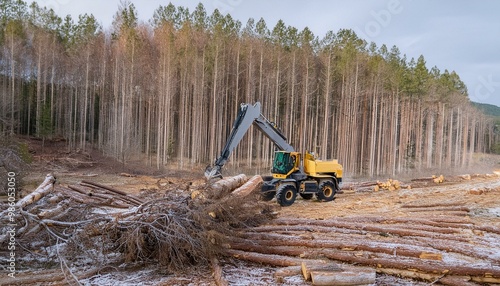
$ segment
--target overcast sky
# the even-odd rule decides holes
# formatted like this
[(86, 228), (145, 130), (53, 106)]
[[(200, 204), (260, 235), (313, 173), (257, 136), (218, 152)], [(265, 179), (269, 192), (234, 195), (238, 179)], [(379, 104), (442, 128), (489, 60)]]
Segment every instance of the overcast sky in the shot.
[[(329, 29), (335, 32), (342, 28), (352, 29), (362, 38), (369, 42), (375, 42), (379, 47), (384, 43), (390, 48), (395, 44), (407, 58), (424, 56), (429, 69), (436, 65), (442, 72), (446, 69), (456, 71), (468, 87), (469, 95), (471, 101), (500, 105), (500, 1), (494, 0), (473, 1), (469, 0), (308, 0), (163, 0), (132, 0), (139, 14), (140, 19), (146, 21), (151, 18), (155, 9), (161, 5), (166, 6), (170, 1), (176, 6), (184, 6), (193, 11), (199, 1), (203, 3), (209, 15), (217, 8), (224, 13), (229, 13), (245, 25), (250, 16), (258, 21), (262, 16), (271, 30), (280, 18), (287, 24), (302, 30), (306, 26), (310, 28), (316, 36), (323, 37)], [(92, 13), (102, 24), (104, 29), (110, 28), (113, 16), (117, 10), (121, 0), (36, 0), (40, 5), (52, 8), (61, 18), (70, 13), (75, 20), (79, 14)]]

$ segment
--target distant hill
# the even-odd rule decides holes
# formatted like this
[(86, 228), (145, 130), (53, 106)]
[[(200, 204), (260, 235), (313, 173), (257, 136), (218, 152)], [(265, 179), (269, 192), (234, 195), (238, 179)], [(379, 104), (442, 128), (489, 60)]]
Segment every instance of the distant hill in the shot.
[(481, 103), (473, 102), (474, 106), (481, 110), (487, 115), (496, 116), (496, 117), (500, 117), (500, 107), (499, 107), (495, 105)]

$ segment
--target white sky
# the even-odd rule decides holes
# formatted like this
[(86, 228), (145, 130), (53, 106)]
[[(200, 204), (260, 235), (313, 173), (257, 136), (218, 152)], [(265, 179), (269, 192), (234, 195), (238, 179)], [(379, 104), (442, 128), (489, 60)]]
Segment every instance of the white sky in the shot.
[[(450, 71), (455, 70), (466, 84), (472, 101), (500, 105), (500, 1), (494, 0), (370, 0), (193, 0), (131, 0), (137, 9), (140, 19), (146, 21), (152, 18), (154, 10), (161, 5), (166, 6), (170, 1), (176, 6), (185, 6), (192, 12), (199, 2), (203, 3), (209, 16), (216, 7), (223, 13), (229, 13), (245, 25), (250, 16), (257, 21), (262, 16), (271, 30), (280, 18), (288, 25), (294, 26), (300, 30), (307, 26), (313, 33), (321, 38), (330, 30), (335, 32), (343, 28), (352, 29), (368, 42), (374, 41), (379, 47), (385, 43), (389, 49), (395, 44), (408, 59), (424, 55), (429, 69), (436, 65), (442, 72), (446, 69)], [(111, 26), (112, 19), (118, 8), (120, 0), (36, 0), (40, 5), (53, 8), (61, 18), (70, 13), (76, 20), (79, 14), (88, 13), (93, 14), (102, 24), (105, 30)]]

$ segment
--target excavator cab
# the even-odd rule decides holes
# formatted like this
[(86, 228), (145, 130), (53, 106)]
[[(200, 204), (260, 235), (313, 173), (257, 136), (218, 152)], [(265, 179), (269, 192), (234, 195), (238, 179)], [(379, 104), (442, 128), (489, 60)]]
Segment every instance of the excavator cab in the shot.
[(271, 171), (275, 178), (285, 178), (291, 173), (297, 170), (298, 167), (297, 164), (300, 160), (299, 159), (299, 152), (276, 151), (275, 154), (273, 164)]

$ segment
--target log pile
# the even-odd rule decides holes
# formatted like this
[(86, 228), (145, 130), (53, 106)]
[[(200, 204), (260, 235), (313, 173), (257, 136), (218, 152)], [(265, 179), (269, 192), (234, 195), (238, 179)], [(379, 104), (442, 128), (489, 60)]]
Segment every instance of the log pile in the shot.
[(387, 181), (373, 181), (347, 184), (342, 187), (343, 191), (366, 192), (375, 192), (383, 190), (390, 191), (394, 191), (402, 189), (411, 189), (412, 187), (411, 185), (402, 183), (401, 181), (392, 179), (388, 179)]
[(400, 181), (391, 179), (389, 179), (385, 182), (377, 182), (378, 190), (382, 189), (383, 190), (393, 191), (398, 190), (402, 188)]
[(434, 175), (430, 176), (432, 177), (425, 177), (413, 179), (411, 181), (411, 185), (415, 188), (421, 188), (429, 186), (441, 184), (445, 182), (445, 179), (443, 175), (438, 175), (440, 176)]
[[(500, 283), (500, 259), (496, 254), (495, 241), (500, 241), (500, 228), (471, 222), (468, 218), (453, 215), (443, 216), (424, 215), (420, 217), (396, 218), (388, 217), (351, 217), (322, 220), (279, 218), (266, 225), (244, 230), (235, 237), (229, 238), (230, 253), (240, 259), (276, 266), (300, 266), (299, 259), (323, 259), (369, 267), (380, 273), (399, 276), (451, 285), (463, 280), (478, 283)], [(353, 277), (349, 282), (336, 280), (339, 271), (330, 265), (323, 266), (318, 267), (334, 268), (327, 271), (320, 271), (322, 281), (312, 285), (357, 285), (358, 276)], [(323, 284), (325, 280), (350, 284)], [(348, 279), (350, 275), (346, 274), (343, 278)]]
[(470, 174), (448, 177), (446, 178), (442, 175), (433, 175), (429, 177), (422, 177), (413, 179), (409, 182), (405, 183), (400, 180), (392, 179), (388, 179), (385, 181), (370, 181), (358, 182), (344, 183), (341, 189), (342, 191), (347, 193), (352, 192), (375, 192), (383, 190), (390, 191), (394, 191), (404, 189), (411, 189), (422, 188), (442, 184), (448, 182), (458, 182), (466, 180), (470, 180), (476, 178), (490, 178), (500, 176), (496, 173), (491, 174), (486, 174), (478, 175), (480, 174), (470, 175)]

